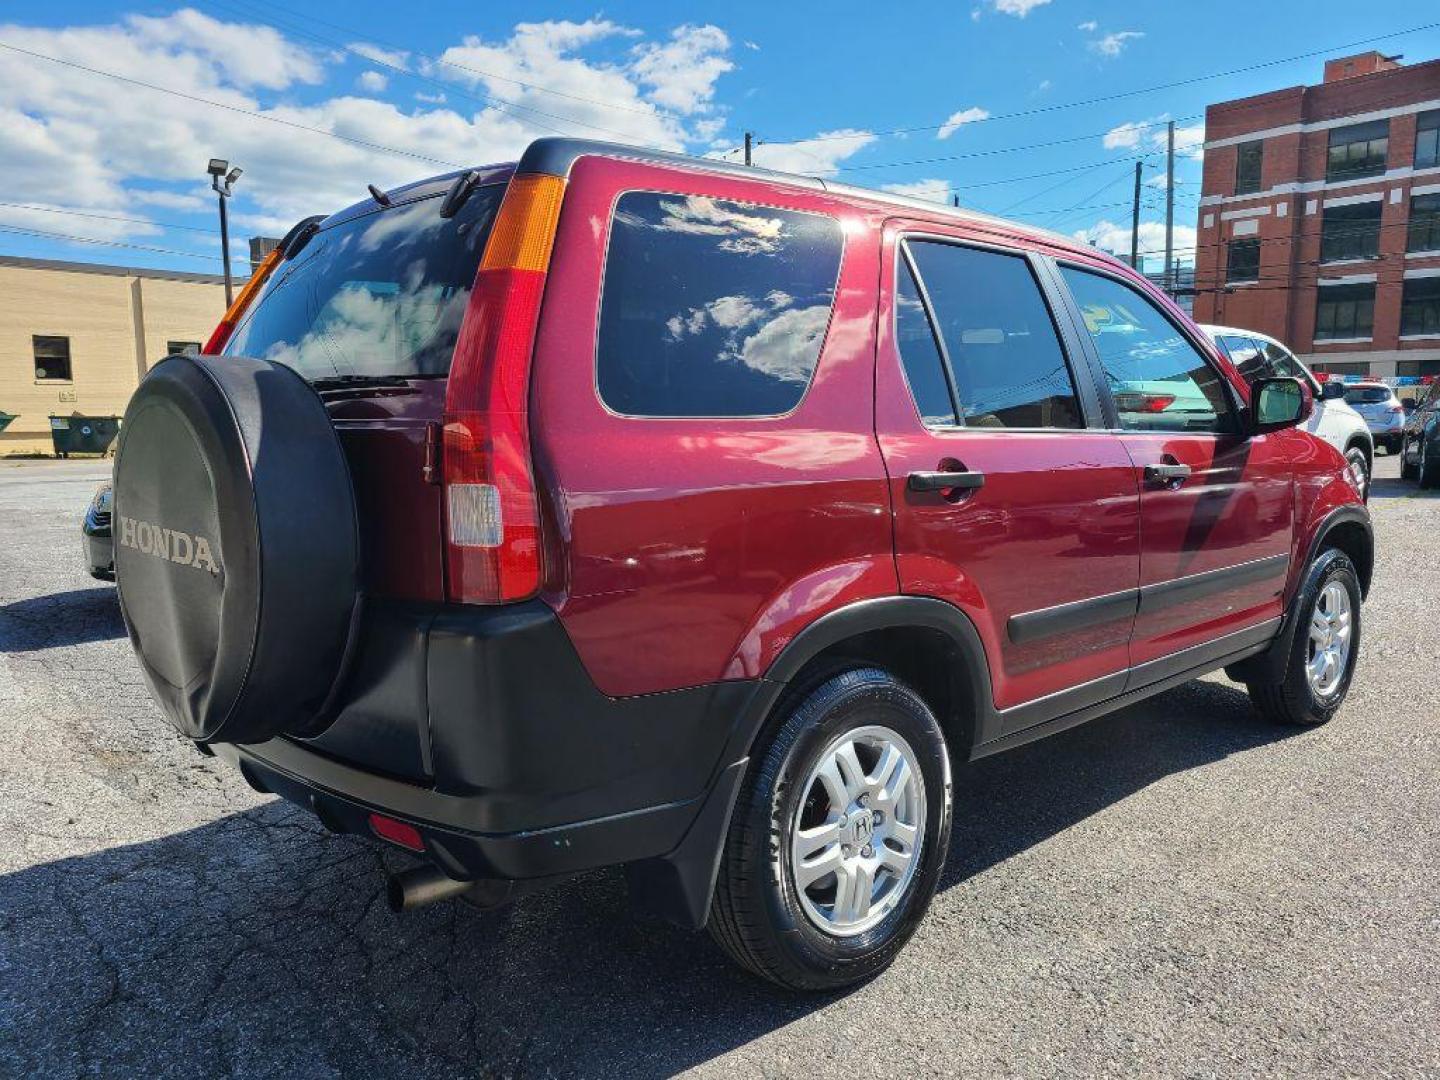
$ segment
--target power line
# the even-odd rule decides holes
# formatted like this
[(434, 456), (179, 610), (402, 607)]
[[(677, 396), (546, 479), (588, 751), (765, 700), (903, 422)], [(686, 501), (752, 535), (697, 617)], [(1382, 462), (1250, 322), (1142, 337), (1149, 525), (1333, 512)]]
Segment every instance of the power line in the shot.
[(214, 235), (213, 228), (186, 225), (177, 223), (161, 222), (143, 218), (98, 213), (72, 208), (63, 208), (16, 202), (0, 201), (0, 207), (4, 207), (55, 214), (103, 220), (147, 225), (166, 230), (182, 230)]
[[(1302, 53), (1217, 72), (1209, 73), (1141, 88), (1067, 102), (1057, 103), (1007, 113), (995, 114), (970, 121), (964, 126), (1022, 118), (1130, 98), (1279, 66), (1388, 39), (1440, 28), (1440, 22), (1432, 22)], [(887, 136), (934, 130), (946, 126), (948, 121), (904, 126), (868, 132), (877, 136)], [(797, 141), (824, 141), (827, 137)]]
[(221, 261), (220, 256), (201, 254), (162, 247), (69, 234), (5, 225), (0, 225), (0, 231), (49, 239), (55, 239), (72, 242), (131, 249), (167, 255), (205, 260), (212, 263)]

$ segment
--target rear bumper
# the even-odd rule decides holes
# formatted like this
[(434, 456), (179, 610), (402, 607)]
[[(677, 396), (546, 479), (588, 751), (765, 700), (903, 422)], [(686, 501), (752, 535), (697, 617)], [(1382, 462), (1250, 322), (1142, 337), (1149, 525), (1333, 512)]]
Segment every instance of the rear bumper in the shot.
[(673, 895), (649, 905), (681, 922), (702, 922), (710, 884), (728, 810), (742, 772), (756, 709), (764, 710), (775, 687), (763, 680), (729, 681), (642, 697), (608, 698), (592, 684), (557, 616), (547, 605), (536, 601), (499, 608), (377, 603), (368, 611), (336, 720), (312, 739), (279, 738), (253, 745), (214, 744), (213, 753), (238, 767), (253, 786), (310, 809), (335, 831), (369, 834), (372, 812), (405, 821), (419, 830), (427, 858), (454, 879), (538, 879), (605, 866), (669, 860), (670, 866), (647, 870), (646, 881), (669, 882)]

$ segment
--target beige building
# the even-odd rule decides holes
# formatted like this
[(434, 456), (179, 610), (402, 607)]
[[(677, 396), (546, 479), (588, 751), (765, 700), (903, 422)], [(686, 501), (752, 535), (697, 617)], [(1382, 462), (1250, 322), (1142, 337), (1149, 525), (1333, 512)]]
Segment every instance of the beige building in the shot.
[(0, 455), (51, 451), (50, 416), (120, 416), (144, 371), (169, 353), (197, 349), (206, 341), (225, 310), (223, 279), (215, 275), (0, 256), (0, 412), (16, 416), (0, 435)]

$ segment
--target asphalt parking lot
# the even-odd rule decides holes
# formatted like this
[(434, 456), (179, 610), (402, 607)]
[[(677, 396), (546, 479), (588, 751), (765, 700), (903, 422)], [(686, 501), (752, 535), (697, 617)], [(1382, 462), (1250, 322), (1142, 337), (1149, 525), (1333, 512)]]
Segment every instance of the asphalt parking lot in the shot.
[(1341, 717), (1324, 729), (1299, 732), (1264, 725), (1241, 690), (1217, 675), (1025, 749), (958, 769), (955, 840), (946, 877), (926, 923), (889, 973), (847, 996), (782, 996), (732, 969), (706, 937), (631, 918), (619, 874), (597, 873), (494, 913), (451, 902), (397, 918), (383, 904), (383, 854), (370, 844), (327, 835), (308, 815), (262, 795), (173, 735), (146, 697), (109, 587), (81, 569), (77, 521), (105, 467), (78, 463), (0, 465), (0, 1075), (200, 1076), (719, 1075), (1433, 1075), (1440, 1070), (1440, 626), (1440, 500), (1399, 481), (1395, 458), (1380, 459), (1373, 502), (1379, 552), (1354, 689)]

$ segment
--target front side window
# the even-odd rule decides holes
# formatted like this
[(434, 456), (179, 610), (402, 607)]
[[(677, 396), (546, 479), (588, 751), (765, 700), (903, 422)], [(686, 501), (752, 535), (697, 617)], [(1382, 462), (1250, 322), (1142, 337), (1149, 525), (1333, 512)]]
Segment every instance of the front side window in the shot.
[(1307, 382), (1312, 382), (1300, 362), (1287, 350), (1272, 342), (1263, 342), (1262, 345), (1268, 367), (1272, 377), (1289, 377), (1300, 378)]
[(1329, 135), (1326, 181), (1334, 181), (1377, 175), (1385, 172), (1388, 150), (1388, 119), (1331, 129)]
[(1406, 279), (1403, 286), (1401, 316), (1401, 334), (1408, 335), (1440, 336), (1440, 276)]
[(1414, 163), (1414, 168), (1428, 168), (1440, 165), (1440, 110), (1434, 110), (1418, 115)]
[(1263, 140), (1257, 140), (1238, 145), (1235, 187), (1235, 195), (1250, 194), (1260, 191), (1263, 159)]
[(1440, 251), (1440, 192), (1412, 196), (1407, 239), (1407, 252), (1433, 251)]
[(1218, 371), (1147, 296), (1114, 278), (1064, 265), (1061, 272), (1082, 314), (1087, 331), (1095, 345), (1115, 403), (1121, 427), (1128, 430), (1194, 432), (1233, 434), (1239, 431), (1238, 417)]
[(1321, 286), (1317, 291), (1317, 307), (1315, 341), (1372, 337), (1373, 327), (1375, 288), (1374, 282), (1341, 285)]
[(58, 336), (37, 336), (32, 336), (32, 344), (34, 364), (34, 376), (37, 381), (70, 381), (72, 377), (71, 368), (70, 341), (68, 337)]
[(954, 381), (962, 423), (969, 428), (1080, 428), (1083, 422), (1070, 369), (1049, 309), (1025, 257), (939, 242), (906, 242), (905, 249), (918, 271)]
[(1230, 240), (1227, 246), (1227, 268), (1226, 279), (1227, 283), (1245, 283), (1258, 281), (1260, 264), (1260, 241), (1257, 237), (1238, 240)]
[(278, 265), (273, 279), (225, 347), (224, 354), (252, 356), (288, 365), (312, 383), (336, 379), (434, 377), (447, 374), (481, 255), (505, 186), (498, 184), (478, 187), (453, 218), (440, 217), (441, 198), (430, 197), (346, 219), (315, 234), (292, 258)]
[(1322, 227), (1321, 260), (1325, 262), (1372, 258), (1377, 257), (1383, 204), (1380, 198), (1371, 201), (1338, 206), (1326, 206), (1323, 211)]
[(1218, 338), (1218, 342), (1239, 372), (1250, 383), (1271, 375), (1266, 355), (1260, 344), (1251, 338), (1232, 335), (1225, 335)]
[(829, 321), (844, 245), (839, 221), (829, 216), (704, 197), (632, 191), (619, 197), (612, 217), (597, 341), (597, 384), (602, 401), (617, 414), (648, 417), (755, 417), (783, 415), (798, 406), (815, 370)]

